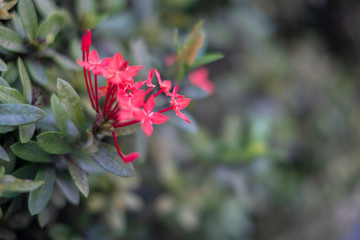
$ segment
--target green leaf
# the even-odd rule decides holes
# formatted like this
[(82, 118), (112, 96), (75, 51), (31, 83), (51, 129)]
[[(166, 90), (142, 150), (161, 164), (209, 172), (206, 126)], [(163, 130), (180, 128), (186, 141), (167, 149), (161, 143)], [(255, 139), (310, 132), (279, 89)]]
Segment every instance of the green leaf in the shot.
[(26, 104), (0, 104), (0, 126), (13, 126), (24, 125), (35, 122), (45, 117), (45, 112), (39, 108)]
[(98, 152), (92, 154), (92, 156), (98, 164), (108, 171), (119, 176), (126, 177), (130, 177), (135, 176), (135, 171), (131, 163), (129, 163), (125, 164), (121, 158), (119, 156), (115, 148), (111, 145), (104, 143), (100, 142), (98, 146), (99, 148)]
[(8, 28), (1, 26), (0, 27), (0, 47), (11, 52), (24, 53), (25, 51), (24, 47), (23, 46), (22, 40), (19, 34), (12, 30)]
[(45, 206), (45, 208), (39, 212), (37, 216), (38, 222), (40, 226), (41, 227), (43, 228), (44, 227), (48, 224), (51, 218), (51, 213), (50, 209), (51, 210), (49, 206)]
[(19, 127), (19, 134), (21, 143), (25, 143), (29, 142), (34, 134), (34, 133), (36, 129), (36, 124), (34, 123), (29, 124), (20, 126)]
[(7, 71), (2, 73), (2, 77), (10, 84), (11, 84), (17, 80), (18, 76), (18, 72), (15, 66), (15, 63), (13, 62), (8, 62), (7, 65), (8, 70)]
[(10, 87), (9, 83), (4, 79), (1, 77), (0, 78), (0, 84), (1, 86)]
[(40, 147), (38, 143), (34, 141), (31, 141), (26, 143), (22, 143), (18, 142), (12, 145), (11, 148), (12, 152), (18, 157), (25, 160), (33, 162), (43, 162), (48, 163), (52, 162), (52, 160), (51, 155), (46, 152)]
[(16, 127), (8, 126), (0, 126), (0, 132), (1, 134), (10, 132), (16, 130)]
[(1, 84), (0, 89), (0, 102), (5, 103), (16, 104), (20, 104), (25, 103), (25, 100), (22, 94), (16, 89), (10, 87), (2, 86)]
[(220, 53), (210, 53), (206, 54), (200, 58), (195, 60), (190, 66), (189, 64), (189, 70), (192, 70), (199, 67), (204, 65), (207, 64), (211, 63), (220, 59), (224, 58), (224, 55)]
[(84, 196), (87, 197), (89, 193), (89, 187), (87, 177), (87, 173), (82, 169), (80, 167), (78, 163), (78, 162), (73, 159), (67, 159), (67, 163), (70, 174), (77, 187)]
[(69, 83), (61, 79), (58, 79), (57, 84), (57, 89), (59, 97), (64, 107), (67, 112), (70, 119), (71, 119), (82, 135), (86, 135), (86, 124), (83, 105), (79, 96)]
[(36, 9), (44, 16), (42, 17), (47, 17), (51, 15), (56, 10), (56, 6), (52, 0), (34, 0), (35, 6), (36, 4)]
[(6, 161), (9, 162), (10, 160), (10, 159), (7, 153), (4, 148), (0, 145), (0, 160)]
[[(28, 74), (23, 62), (20, 57), (19, 57), (17, 61), (18, 63), (18, 68), (23, 89), (23, 94), (27, 101), (27, 103), (31, 104), (32, 100), (32, 86), (29, 75)], [(24, 1), (28, 1), (30, 0), (26, 0)]]
[(2, 72), (7, 71), (7, 67), (5, 62), (0, 58), (0, 71)]
[(26, 33), (29, 39), (34, 39), (35, 35), (35, 33), (38, 27), (38, 23), (37, 16), (33, 2), (33, 0), (21, 0), (18, 5), (18, 11), (21, 18)]
[(12, 23), (14, 27), (14, 28), (18, 34), (19, 34), (22, 39), (26, 39), (26, 35), (24, 27), (21, 19), (18, 14), (17, 14), (14, 10), (12, 19)]
[(37, 141), (40, 147), (45, 151), (52, 154), (66, 154), (70, 153), (72, 149), (66, 138), (66, 137), (63, 133), (51, 131), (49, 131), (41, 134), (37, 136)]
[(141, 123), (137, 123), (135, 124), (123, 127), (115, 128), (116, 136), (124, 136), (132, 134), (139, 130), (141, 127)]
[(74, 182), (71, 178), (69, 174), (70, 173), (59, 173), (56, 178), (56, 182), (62, 192), (69, 201), (71, 203), (75, 205), (78, 205), (80, 200), (80, 196), (77, 187)]
[(39, 179), (33, 180), (26, 180), (20, 179), (10, 175), (4, 175), (0, 176), (0, 196), (1, 196), (6, 192), (27, 192), (31, 191), (40, 187), (43, 183), (44, 182)]
[(35, 178), (35, 180), (39, 181), (43, 181), (44, 183), (41, 187), (34, 190), (30, 192), (28, 202), (28, 207), (31, 214), (32, 215), (38, 214), (41, 210), (45, 208), (45, 207), (49, 201), (52, 193), (55, 180), (55, 172), (54, 168), (46, 167), (39, 170)]
[(30, 75), (35, 82), (39, 84), (44, 86), (47, 84), (48, 80), (43, 67), (39, 62), (32, 59), (25, 59), (24, 61), (26, 66), (28, 70)]
[(66, 56), (56, 52), (48, 49), (45, 55), (50, 57), (60, 66), (66, 69), (71, 70), (76, 70), (74, 71), (80, 70), (80, 66), (76, 64), (76, 63)]
[(56, 11), (51, 15), (43, 22), (40, 25), (36, 34), (37, 38), (41, 38), (46, 39), (46, 44), (50, 44), (52, 43), (63, 26), (65, 21), (67, 17), (66, 12), (62, 11)]
[(56, 121), (57, 126), (62, 133), (66, 134), (67, 132), (67, 122), (68, 116), (66, 112), (57, 95), (55, 94), (53, 94), (51, 98), (51, 104), (52, 110), (54, 114)]

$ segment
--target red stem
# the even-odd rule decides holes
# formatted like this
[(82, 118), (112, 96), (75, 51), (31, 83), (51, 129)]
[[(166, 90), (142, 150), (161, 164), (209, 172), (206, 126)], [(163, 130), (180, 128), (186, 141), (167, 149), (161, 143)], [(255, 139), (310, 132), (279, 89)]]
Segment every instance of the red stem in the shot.
[(154, 94), (154, 97), (156, 97), (164, 91), (162, 88), (158, 91), (158, 92)]
[(173, 106), (170, 106), (170, 107), (163, 109), (157, 112), (160, 113), (166, 112), (172, 110), (173, 110)]
[(112, 132), (112, 133), (115, 145), (118, 153), (120, 157), (124, 160), (125, 156), (121, 151), (118, 145), (118, 144), (115, 131)]
[(106, 94), (105, 101), (103, 107), (103, 113), (105, 117), (107, 105), (109, 100), (109, 98), (111, 94), (110, 94), (112, 90), (113, 86), (111, 83), (109, 83), (108, 88)]
[(141, 122), (138, 120), (131, 120), (131, 121), (120, 123), (114, 124), (113, 126), (114, 128), (123, 127), (135, 124)]
[(99, 106), (98, 93), (97, 75), (95, 73), (95, 100), (94, 98), (96, 105), (96, 111), (98, 114), (99, 110)]
[[(94, 108), (94, 104), (91, 94), (89, 87), (87, 76), (85, 67), (83, 67), (84, 76), (86, 84), (87, 90), (89, 97), (89, 98), (91, 102), (92, 107)], [(85, 52), (83, 52), (83, 62), (85, 62)]]

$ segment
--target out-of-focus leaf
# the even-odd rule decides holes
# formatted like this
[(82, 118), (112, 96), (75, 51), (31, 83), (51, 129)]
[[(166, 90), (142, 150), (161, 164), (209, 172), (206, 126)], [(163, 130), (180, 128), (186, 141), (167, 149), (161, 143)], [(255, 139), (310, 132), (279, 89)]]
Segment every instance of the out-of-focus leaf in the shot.
[(80, 66), (66, 56), (56, 52), (55, 51), (51, 49), (46, 49), (48, 50), (44, 51), (44, 56), (46, 56), (52, 58), (57, 64), (66, 69), (71, 70), (80, 70)]
[(65, 11), (56, 11), (48, 17), (45, 21), (41, 23), (36, 34), (37, 38), (41, 38), (46, 39), (46, 44), (51, 44), (63, 26), (68, 16), (67, 15)]
[[(124, 136), (132, 134), (138, 131), (141, 127), (141, 123), (137, 123), (135, 124), (123, 127), (115, 128), (116, 136)], [(104, 133), (108, 136), (112, 136), (112, 132), (106, 132)]]
[(82, 135), (86, 135), (86, 124), (83, 105), (79, 96), (69, 83), (61, 79), (58, 79), (57, 84), (57, 89), (60, 100), (68, 114), (69, 118), (71, 119)]
[(87, 132), (87, 139), (85, 143), (80, 146), (80, 151), (84, 153), (96, 153), (94, 152), (98, 151), (98, 140), (95, 140), (95, 139), (91, 130), (92, 129), (88, 129)]
[(12, 23), (14, 27), (14, 28), (18, 34), (19, 34), (22, 39), (26, 39), (27, 36), (26, 35), (24, 27), (21, 19), (17, 13), (15, 12), (14, 11), (12, 18)]
[(49, 210), (51, 210), (49, 206), (47, 206), (42, 210), (41, 210), (37, 216), (38, 222), (40, 226), (41, 227), (43, 228), (44, 227), (49, 223), (51, 215), (51, 211)]
[(43, 17), (47, 17), (53, 14), (56, 10), (56, 6), (53, 0), (34, 0), (34, 2), (36, 6), (36, 8), (40, 13)]
[(7, 71), (7, 67), (5, 62), (0, 58), (0, 71), (2, 72)]
[(0, 196), (1, 196), (6, 192), (27, 192), (31, 191), (40, 187), (43, 183), (44, 182), (39, 179), (33, 180), (26, 180), (20, 179), (10, 175), (4, 175), (0, 176)]
[(4, 148), (0, 145), (0, 160), (7, 161), (7, 162), (11, 160), (10, 159), (7, 153)]
[(67, 172), (67, 174), (63, 173), (59, 173), (61, 174), (57, 174), (56, 181), (57, 184), (62, 192), (69, 201), (71, 203), (75, 205), (78, 205), (80, 200), (80, 197), (79, 192), (74, 182), (71, 178)]
[(9, 87), (4, 86), (0, 86), (0, 102), (5, 103), (16, 104), (20, 104), (25, 103), (25, 100), (22, 94), (16, 89)]
[(19, 134), (21, 143), (25, 143), (29, 142), (34, 134), (34, 133), (36, 129), (36, 124), (34, 123), (29, 124), (20, 126), (19, 127)]
[(56, 240), (71, 239), (72, 234), (72, 230), (68, 225), (56, 223), (55, 224), (51, 224), (49, 227), (49, 235), (52, 240)]
[(31, 214), (32, 215), (34, 215), (38, 213), (46, 206), (50, 199), (52, 193), (55, 180), (55, 171), (53, 168), (49, 167), (45, 167), (41, 169), (40, 169), (37, 174), (35, 178), (36, 181), (43, 181), (44, 183), (41, 187), (34, 190), (30, 192), (28, 202), (28, 207)]
[(12, 30), (8, 28), (1, 26), (0, 27), (0, 47), (11, 52), (22, 53), (26, 52), (23, 46), (22, 40), (19, 34)]
[(27, 59), (24, 61), (30, 75), (35, 82), (43, 86), (47, 84), (48, 80), (43, 67), (39, 62), (32, 59)]
[(23, 125), (35, 122), (45, 117), (45, 112), (39, 108), (35, 107), (31, 105), (23, 104), (0, 104), (0, 126), (12, 126)]
[[(26, 69), (23, 62), (20, 57), (19, 57), (17, 61), (18, 63), (18, 68), (20, 75), (20, 79), (22, 84), (23, 90), (23, 94), (27, 101), (27, 103), (31, 104), (32, 100), (32, 85), (30, 79), (30, 78)], [(29, 0), (24, 0), (27, 1)]]
[(15, 130), (16, 128), (17, 127), (7, 126), (0, 126), (0, 133), (7, 133)]
[(104, 143), (100, 142), (98, 148), (99, 146), (99, 151), (93, 154), (92, 155), (92, 156), (98, 164), (104, 168), (108, 171), (119, 176), (126, 177), (130, 177), (135, 176), (135, 171), (131, 163), (127, 163), (126, 165), (123, 161), (119, 156), (115, 148), (111, 145)]
[(2, 227), (0, 227), (0, 239), (12, 240), (16, 240), (17, 238), (16, 234), (12, 231), (4, 228)]
[(57, 95), (55, 94), (53, 94), (51, 98), (51, 104), (52, 110), (54, 114), (56, 121), (57, 126), (62, 133), (66, 134), (67, 132), (67, 122), (68, 116), (66, 112)]
[(0, 84), (1, 86), (10, 87), (9, 83), (1, 77), (0, 78)]
[(52, 160), (51, 155), (46, 152), (40, 147), (38, 143), (34, 141), (30, 141), (30, 142), (22, 144), (23, 143), (18, 142), (12, 145), (11, 148), (12, 152), (18, 157), (25, 160), (33, 162), (48, 162), (46, 163), (52, 162)]
[(52, 154), (66, 154), (70, 153), (72, 149), (66, 138), (64, 134), (59, 132), (47, 131), (37, 136), (37, 141), (40, 147), (45, 151)]
[(1, 206), (0, 209), (0, 220), (3, 216), (3, 212)]
[(18, 5), (18, 11), (21, 18), (26, 33), (29, 39), (34, 39), (35, 35), (35, 33), (38, 27), (38, 23), (37, 16), (33, 2), (33, 0), (21, 0)]
[(224, 56), (223, 54), (219, 53), (209, 53), (207, 54), (206, 54), (200, 58), (196, 59), (190, 66), (189, 64), (189, 70), (191, 70), (199, 67), (203, 65), (208, 64), (223, 58)]
[(38, 168), (39, 168), (37, 164), (34, 164), (30, 163), (26, 165), (25, 166), (18, 169), (12, 173), (13, 176), (18, 178), (25, 179), (33, 179), (36, 175)]
[(67, 162), (70, 174), (77, 187), (84, 196), (87, 197), (89, 193), (89, 187), (87, 177), (87, 173), (82, 169), (80, 167), (77, 161), (73, 159), (68, 159)]
[(14, 62), (8, 62), (7, 65), (7, 69), (9, 69), (5, 72), (3, 72), (2, 77), (10, 84), (11, 84), (17, 80), (18, 76), (18, 72)]

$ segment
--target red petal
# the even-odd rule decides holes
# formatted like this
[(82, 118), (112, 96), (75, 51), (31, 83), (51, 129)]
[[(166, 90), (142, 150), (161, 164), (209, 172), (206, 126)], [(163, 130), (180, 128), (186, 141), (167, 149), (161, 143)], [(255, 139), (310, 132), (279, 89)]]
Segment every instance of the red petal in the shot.
[(124, 63), (124, 61), (122, 56), (119, 52), (115, 54), (112, 60), (109, 65), (109, 68), (116, 70), (120, 69), (121, 67)]
[(97, 63), (99, 62), (99, 58), (98, 54), (96, 50), (94, 50), (90, 52), (89, 57), (89, 62), (93, 63), (91, 64)]
[(186, 108), (189, 104), (191, 100), (190, 98), (178, 98), (180, 99), (176, 99), (176, 103), (178, 104), (178, 109), (180, 110)]
[(130, 153), (123, 158), (123, 161), (126, 163), (132, 162), (138, 158), (138, 156), (139, 158), (141, 154), (138, 152), (132, 152), (134, 153)]
[(144, 109), (147, 113), (151, 113), (155, 105), (155, 99), (154, 95), (151, 95), (146, 102), (144, 106)]
[(84, 51), (88, 51), (91, 45), (91, 33), (89, 29), (88, 29), (87, 33), (83, 35), (82, 40), (81, 50)]
[(126, 69), (126, 73), (132, 76), (132, 77), (136, 76), (139, 70), (143, 68), (142, 66), (130, 66)]
[(145, 121), (143, 121), (142, 126), (143, 131), (144, 131), (147, 136), (150, 136), (153, 130), (153, 127), (151, 122), (150, 119), (145, 119)]
[(152, 68), (149, 72), (146, 82), (147, 86), (150, 87), (155, 87), (155, 85), (153, 85), (151, 81), (152, 81), (152, 78), (154, 74), (154, 68)]
[(180, 110), (175, 110), (176, 115), (181, 118), (183, 119), (189, 123), (191, 123), (188, 119), (188, 117), (184, 114), (179, 111)]
[(162, 124), (168, 120), (170, 118), (160, 113), (155, 112), (155, 114), (154, 112), (151, 116), (151, 120), (153, 124)]
[(160, 74), (155, 68), (155, 73), (159, 83), (160, 86), (162, 82), (160, 75)]

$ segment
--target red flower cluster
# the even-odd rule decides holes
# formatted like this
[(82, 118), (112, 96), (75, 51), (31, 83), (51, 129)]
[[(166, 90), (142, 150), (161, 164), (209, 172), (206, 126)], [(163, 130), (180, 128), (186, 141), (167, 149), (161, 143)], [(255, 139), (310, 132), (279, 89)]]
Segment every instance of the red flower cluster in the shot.
[[(191, 99), (178, 94), (178, 87), (176, 84), (171, 92), (172, 85), (171, 81), (162, 81), (159, 72), (155, 69), (151, 69), (146, 80), (135, 82), (133, 78), (142, 67), (140, 66), (130, 66), (128, 61), (125, 61), (120, 53), (116, 53), (112, 58), (105, 58), (100, 60), (96, 49), (90, 52), (91, 40), (91, 34), (89, 29), (88, 32), (83, 36), (81, 49), (83, 54), (83, 61), (78, 60), (78, 64), (82, 66), (88, 93), (93, 109), (103, 117), (104, 121), (108, 122), (115, 128), (123, 127), (139, 123), (141, 123), (143, 130), (147, 136), (150, 136), (153, 130), (153, 124), (161, 124), (167, 121), (169, 118), (161, 113), (174, 110), (176, 115), (181, 118), (190, 123), (186, 115), (180, 111), (189, 105)], [(156, 101), (156, 97), (162, 93), (171, 98), (170, 102), (171, 106), (156, 112), (153, 111)], [(131, 162), (138, 158), (140, 154), (136, 152), (125, 155), (121, 152), (117, 142), (115, 131), (113, 131), (113, 138), (119, 155), (125, 163)], [(152, 83), (154, 72), (157, 78), (160, 88), (154, 95), (152, 92), (155, 87)], [(108, 81), (105, 87), (98, 87), (98, 77), (99, 75), (104, 77)], [(105, 97), (104, 105), (100, 109), (99, 102), (100, 97)], [(148, 89), (141, 89), (144, 85)]]

